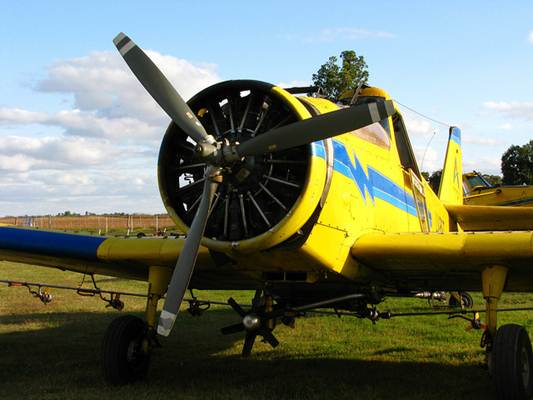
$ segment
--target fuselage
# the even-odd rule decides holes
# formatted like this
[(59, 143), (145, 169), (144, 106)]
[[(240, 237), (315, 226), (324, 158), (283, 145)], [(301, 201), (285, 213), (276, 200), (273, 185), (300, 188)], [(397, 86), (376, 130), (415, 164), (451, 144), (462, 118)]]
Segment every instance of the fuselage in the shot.
[[(231, 268), (258, 277), (259, 272), (268, 279), (277, 278), (283, 281), (288, 275), (307, 282), (316, 282), (334, 277), (354, 282), (367, 282), (377, 276), (372, 270), (357, 262), (350, 254), (350, 250), (360, 235), (371, 232), (445, 232), (457, 230), (456, 224), (451, 224), (448, 213), (428, 184), (419, 174), (402, 118), (399, 111), (394, 117), (361, 129), (311, 144), (309, 155), (316, 174), (310, 174), (307, 179), (316, 181), (313, 186), (315, 191), (320, 191), (320, 200), (308, 221), (299, 231), (299, 236), (269, 249), (258, 252), (247, 252), (231, 251), (226, 254), (236, 263)], [(329, 100), (312, 97), (296, 97), (288, 95), (288, 101), (299, 102), (316, 115), (336, 110), (340, 107)], [(368, 99), (374, 95), (389, 98), (385, 92), (370, 87), (363, 95)]]

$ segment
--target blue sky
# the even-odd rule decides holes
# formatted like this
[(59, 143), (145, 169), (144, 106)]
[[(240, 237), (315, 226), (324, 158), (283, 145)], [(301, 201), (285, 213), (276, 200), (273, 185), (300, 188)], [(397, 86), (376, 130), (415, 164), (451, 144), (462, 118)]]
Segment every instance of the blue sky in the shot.
[[(329, 57), (349, 48), (364, 56), (369, 67), (371, 84), (385, 88), (396, 100), (440, 121), (461, 126), (463, 133), (465, 168), (498, 174), (500, 156), (510, 144), (525, 144), (533, 134), (533, 3), (524, 0), (504, 4), (486, 1), (410, 2), (315, 2), (311, 1), (229, 2), (86, 2), (3, 2), (0, 21), (0, 214), (55, 213), (68, 209), (78, 211), (162, 211), (154, 176), (158, 143), (168, 119), (144, 96), (117, 56), (111, 39), (122, 30), (145, 49), (152, 50), (171, 80), (186, 97), (218, 80), (252, 78), (279, 84), (308, 83), (312, 74)], [(446, 128), (406, 110), (405, 115), (415, 150), (420, 158), (433, 134), (422, 169), (439, 169), (447, 136)]]

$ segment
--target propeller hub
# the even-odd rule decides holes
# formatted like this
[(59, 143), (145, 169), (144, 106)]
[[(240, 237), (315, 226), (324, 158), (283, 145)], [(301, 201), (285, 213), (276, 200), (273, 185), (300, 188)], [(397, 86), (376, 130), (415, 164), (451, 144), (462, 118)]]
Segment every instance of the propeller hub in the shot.
[(243, 319), (242, 323), (246, 330), (249, 331), (254, 331), (260, 328), (261, 324), (261, 321), (258, 315), (251, 313), (252, 314), (247, 314)]
[(222, 161), (227, 164), (232, 164), (244, 160), (244, 158), (239, 155), (237, 151), (237, 146), (239, 143), (237, 142), (233, 144), (223, 143), (222, 146)]
[(204, 160), (210, 164), (217, 166), (221, 166), (222, 152), (222, 148), (223, 144), (217, 142), (211, 143), (207, 141), (203, 141), (196, 144), (194, 150), (198, 159)]

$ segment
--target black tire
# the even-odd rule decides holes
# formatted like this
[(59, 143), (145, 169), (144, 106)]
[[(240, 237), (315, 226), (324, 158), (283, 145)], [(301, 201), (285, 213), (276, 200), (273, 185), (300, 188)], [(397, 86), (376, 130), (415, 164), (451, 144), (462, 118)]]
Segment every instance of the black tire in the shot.
[(129, 315), (125, 315), (115, 319), (109, 326), (105, 334), (102, 347), (102, 362), (104, 379), (108, 383), (114, 385), (123, 385), (137, 381), (145, 377), (148, 370), (150, 359), (150, 354), (143, 351), (142, 343), (146, 334), (146, 325), (144, 321), (137, 317)]
[[(464, 304), (465, 308), (472, 308), (474, 304), (474, 301), (471, 295), (467, 292), (458, 292), (461, 297)], [(459, 308), (462, 306), (459, 302), (454, 296), (450, 296), (449, 302), (449, 306), (455, 308)]]
[(491, 355), (491, 360), (492, 378), (496, 388), (498, 399), (503, 400), (528, 400), (533, 398), (533, 357), (531, 343), (526, 329), (521, 326), (514, 324), (508, 324), (499, 328), (494, 339)]

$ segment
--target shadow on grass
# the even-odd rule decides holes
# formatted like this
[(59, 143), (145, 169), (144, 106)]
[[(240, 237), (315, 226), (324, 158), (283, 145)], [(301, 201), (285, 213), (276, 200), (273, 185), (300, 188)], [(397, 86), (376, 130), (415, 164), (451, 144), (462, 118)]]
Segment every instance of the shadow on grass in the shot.
[[(0, 317), (0, 324), (20, 325), (27, 330), (0, 334), (0, 391), (4, 394), (6, 389), (22, 398), (56, 399), (61, 398), (92, 399), (110, 398), (183, 399), (404, 399), (447, 399), (451, 397), (475, 399), (492, 399), (493, 395), (487, 373), (479, 365), (471, 364), (445, 365), (432, 362), (392, 362), (345, 358), (319, 352), (319, 356), (292, 354), (283, 351), (283, 343), (274, 351), (259, 351), (247, 360), (238, 356), (242, 335), (221, 336), (218, 331), (220, 327), (235, 322), (236, 317), (231, 311), (213, 310), (198, 319), (183, 316), (178, 323), (172, 337), (163, 342), (163, 348), (155, 351), (149, 376), (146, 381), (131, 386), (116, 388), (105, 385), (100, 374), (100, 343), (107, 326), (119, 313), (73, 313), (39, 314)], [(405, 351), (399, 348), (376, 350), (376, 354)]]
[(397, 353), (403, 353), (413, 351), (412, 349), (405, 346), (398, 346), (396, 347), (391, 347), (384, 349), (375, 351), (373, 354), (377, 356), (382, 355), (387, 355)]

